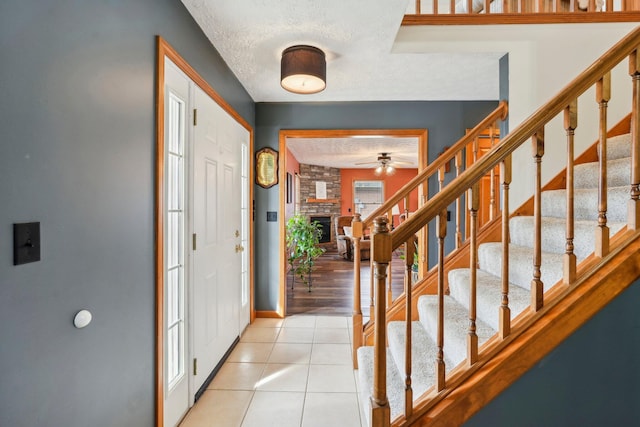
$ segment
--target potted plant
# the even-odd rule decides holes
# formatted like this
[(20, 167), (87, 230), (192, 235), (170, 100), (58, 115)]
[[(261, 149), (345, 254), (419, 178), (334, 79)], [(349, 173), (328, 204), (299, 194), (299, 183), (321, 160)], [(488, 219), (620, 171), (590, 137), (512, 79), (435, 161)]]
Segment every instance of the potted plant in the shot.
[(296, 214), (287, 220), (286, 229), (286, 240), (288, 255), (288, 261), (294, 282), (296, 276), (300, 278), (304, 284), (308, 287), (308, 291), (311, 292), (311, 272), (316, 258), (326, 251), (318, 246), (321, 235), (321, 231), (320, 224), (315, 220), (312, 224), (306, 216), (300, 214)]

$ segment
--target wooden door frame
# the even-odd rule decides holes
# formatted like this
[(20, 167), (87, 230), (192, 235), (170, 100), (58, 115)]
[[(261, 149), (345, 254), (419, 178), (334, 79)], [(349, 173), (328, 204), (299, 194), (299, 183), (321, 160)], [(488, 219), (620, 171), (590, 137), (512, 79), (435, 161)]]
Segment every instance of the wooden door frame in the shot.
[[(165, 57), (169, 59), (189, 78), (209, 96), (228, 114), (249, 132), (249, 154), (253, 153), (254, 141), (254, 131), (250, 124), (236, 112), (188, 62), (177, 53), (161, 36), (157, 36), (156, 77), (156, 122), (155, 195), (155, 311), (156, 318), (155, 327), (156, 342), (155, 349), (155, 426), (160, 427), (164, 426), (164, 328), (164, 232), (165, 220), (164, 213), (165, 201), (164, 175), (165, 161), (164, 139), (165, 71)], [(253, 283), (254, 258), (253, 241), (253, 217), (249, 214), (249, 280), (250, 302), (250, 323), (255, 317)], [(249, 200), (253, 200), (253, 174), (252, 159), (249, 159)]]
[[(285, 182), (286, 176), (287, 138), (345, 138), (362, 136), (401, 137), (418, 137), (418, 171), (423, 170), (428, 165), (427, 129), (417, 129), (331, 129), (325, 130), (317, 129), (279, 130), (279, 157), (278, 161), (279, 175), (279, 182)], [(287, 266), (286, 251), (286, 231), (284, 214), (285, 210), (286, 192), (284, 185), (279, 185), (279, 208), (281, 219), (279, 223), (279, 298), (278, 309), (274, 312), (260, 312), (265, 317), (275, 317), (284, 318), (286, 314), (286, 270)]]

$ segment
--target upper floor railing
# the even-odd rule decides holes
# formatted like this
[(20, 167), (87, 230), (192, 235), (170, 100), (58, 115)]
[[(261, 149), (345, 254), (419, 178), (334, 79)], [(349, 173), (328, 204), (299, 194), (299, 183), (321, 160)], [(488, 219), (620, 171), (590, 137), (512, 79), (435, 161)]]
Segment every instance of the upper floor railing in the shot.
[(411, 3), (403, 21), (403, 25), (451, 25), (470, 24), (474, 25), (485, 24), (527, 24), (609, 22), (633, 22), (639, 20), (640, 10), (640, 0), (415, 0), (415, 4)]

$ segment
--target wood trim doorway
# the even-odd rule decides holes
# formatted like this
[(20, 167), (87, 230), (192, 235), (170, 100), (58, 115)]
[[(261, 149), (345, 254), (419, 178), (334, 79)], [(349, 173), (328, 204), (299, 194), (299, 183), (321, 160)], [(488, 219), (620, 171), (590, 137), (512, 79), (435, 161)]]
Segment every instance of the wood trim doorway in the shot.
[[(249, 132), (249, 153), (253, 153), (254, 145), (254, 131), (250, 124), (231, 107), (194, 68), (171, 47), (161, 36), (157, 36), (156, 77), (156, 142), (155, 205), (154, 209), (155, 225), (155, 311), (156, 315), (155, 332), (156, 336), (155, 355), (155, 426), (164, 427), (164, 395), (163, 391), (164, 341), (163, 335), (164, 321), (164, 281), (163, 277), (164, 265), (164, 227), (165, 223), (164, 210), (165, 205), (164, 176), (164, 153), (165, 125), (164, 116), (165, 94), (165, 57), (169, 59), (228, 114)], [(255, 318), (253, 283), (254, 250), (253, 219), (249, 214), (249, 256), (250, 322)], [(253, 168), (250, 164), (249, 171), (249, 183), (253, 182)], [(253, 200), (253, 185), (249, 185), (249, 200)]]
[[(428, 134), (427, 129), (336, 129), (332, 130), (279, 130), (279, 182), (286, 182), (286, 168), (287, 138), (343, 138), (368, 136), (395, 137), (418, 137), (418, 172), (422, 171), (428, 164), (428, 152), (427, 148)], [(282, 184), (279, 188), (279, 209), (282, 218), (279, 224), (279, 299), (277, 315), (284, 318), (287, 312), (286, 305), (286, 276), (287, 271), (286, 248), (286, 233), (284, 213), (285, 213), (286, 187)]]

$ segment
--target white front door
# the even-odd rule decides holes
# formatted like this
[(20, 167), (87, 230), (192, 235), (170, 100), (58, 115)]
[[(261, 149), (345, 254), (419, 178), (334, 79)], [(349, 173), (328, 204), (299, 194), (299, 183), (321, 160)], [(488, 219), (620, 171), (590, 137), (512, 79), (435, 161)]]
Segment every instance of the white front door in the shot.
[(193, 264), (193, 309), (192, 326), (194, 369), (192, 394), (198, 390), (239, 335), (240, 331), (241, 273), (242, 260), (241, 181), (241, 147), (235, 134), (237, 123), (201, 89), (196, 87), (194, 99), (197, 117), (194, 133), (193, 166)]
[(164, 426), (176, 427), (194, 401), (195, 395), (242, 330), (250, 322), (249, 259), (249, 203), (250, 132), (216, 103), (170, 60), (165, 58), (164, 141), (163, 247), (164, 251), (163, 358)]

